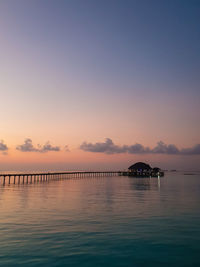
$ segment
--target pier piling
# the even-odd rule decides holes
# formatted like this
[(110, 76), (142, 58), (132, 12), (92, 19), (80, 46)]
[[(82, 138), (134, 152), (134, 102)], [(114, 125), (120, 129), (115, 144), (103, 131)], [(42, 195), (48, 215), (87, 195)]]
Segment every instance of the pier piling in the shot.
[[(79, 179), (87, 177), (93, 178), (96, 177), (102, 177), (104, 176), (109, 177), (114, 176), (118, 176), (122, 175), (122, 172), (118, 171), (114, 171), (100, 172), (101, 171), (95, 172), (91, 171), (87, 172), (81, 171), (79, 171), (75, 172), (58, 172), (38, 173), (26, 173), (16, 174), (18, 173), (10, 174), (0, 174), (0, 178), (2, 178), (3, 179), (2, 184), (5, 185), (6, 183), (10, 185), (11, 183), (16, 184), (16, 178), (19, 185), (22, 176), (22, 184), (26, 183), (27, 184), (34, 182), (34, 183), (39, 182), (44, 182), (53, 180), (57, 180), (70, 179), (68, 178), (75, 179)], [(8, 176), (8, 180), (6, 179)]]

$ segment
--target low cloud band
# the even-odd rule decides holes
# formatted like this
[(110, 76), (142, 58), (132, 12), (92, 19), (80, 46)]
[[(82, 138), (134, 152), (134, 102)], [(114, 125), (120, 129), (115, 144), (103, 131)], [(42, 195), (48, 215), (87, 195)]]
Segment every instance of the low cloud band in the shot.
[(157, 145), (153, 148), (145, 147), (141, 144), (127, 145), (119, 146), (114, 144), (111, 138), (106, 138), (105, 142), (90, 143), (84, 142), (81, 144), (80, 149), (84, 151), (100, 153), (111, 154), (125, 153), (134, 154), (158, 154), (179, 155), (200, 155), (200, 144), (198, 144), (190, 148), (188, 148), (178, 149), (175, 145), (171, 144), (168, 145), (161, 141), (157, 143)]

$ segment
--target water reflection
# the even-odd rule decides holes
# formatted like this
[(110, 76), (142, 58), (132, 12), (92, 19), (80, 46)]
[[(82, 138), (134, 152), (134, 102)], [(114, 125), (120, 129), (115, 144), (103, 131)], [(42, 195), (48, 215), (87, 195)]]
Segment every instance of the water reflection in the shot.
[[(32, 184), (0, 186), (0, 248), (1, 266), (25, 266), (92, 266), (133, 266), (134, 261), (139, 263), (134, 266), (199, 266), (200, 218), (199, 214), (200, 192), (200, 176), (187, 176), (171, 173), (160, 179), (152, 178), (104, 177), (95, 178), (72, 179)], [(154, 259), (164, 261), (156, 264)]]
[(130, 178), (130, 187), (134, 190), (142, 191), (147, 190), (159, 190), (160, 188), (160, 178)]

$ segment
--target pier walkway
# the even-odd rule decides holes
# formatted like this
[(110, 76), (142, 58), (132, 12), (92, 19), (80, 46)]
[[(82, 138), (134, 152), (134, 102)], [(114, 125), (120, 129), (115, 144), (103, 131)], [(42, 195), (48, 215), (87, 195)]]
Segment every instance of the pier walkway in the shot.
[(28, 184), (32, 183), (48, 181), (53, 180), (59, 180), (71, 178), (76, 178), (93, 177), (114, 176), (119, 176), (123, 175), (123, 172), (119, 171), (94, 171), (77, 171), (73, 172), (51, 172), (31, 173), (14, 173), (6, 174), (4, 173), (0, 174), (0, 183), (1, 185), (12, 184)]

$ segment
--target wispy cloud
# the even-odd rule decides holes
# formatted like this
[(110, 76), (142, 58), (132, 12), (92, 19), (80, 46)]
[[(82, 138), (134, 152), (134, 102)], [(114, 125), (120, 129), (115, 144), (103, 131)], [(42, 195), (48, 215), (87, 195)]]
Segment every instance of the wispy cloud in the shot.
[(1, 154), (7, 155), (8, 147), (4, 142), (2, 139), (0, 142), (0, 151), (3, 153)]
[(168, 145), (161, 141), (157, 143), (157, 144), (154, 148), (146, 147), (141, 144), (137, 143), (133, 145), (121, 145), (123, 146), (115, 145), (113, 142), (110, 138), (106, 138), (104, 142), (90, 143), (84, 142), (80, 145), (80, 149), (84, 151), (100, 153), (111, 154), (123, 153), (136, 154), (158, 154), (179, 155), (200, 155), (200, 144), (195, 145), (194, 147), (188, 148), (178, 149), (174, 144), (170, 144)]
[(19, 145), (15, 148), (18, 150), (24, 152), (38, 152), (42, 153), (50, 151), (60, 151), (60, 147), (58, 146), (53, 146), (48, 142), (42, 146), (38, 144), (37, 147), (33, 146), (32, 140), (29, 138), (27, 138), (22, 145)]

